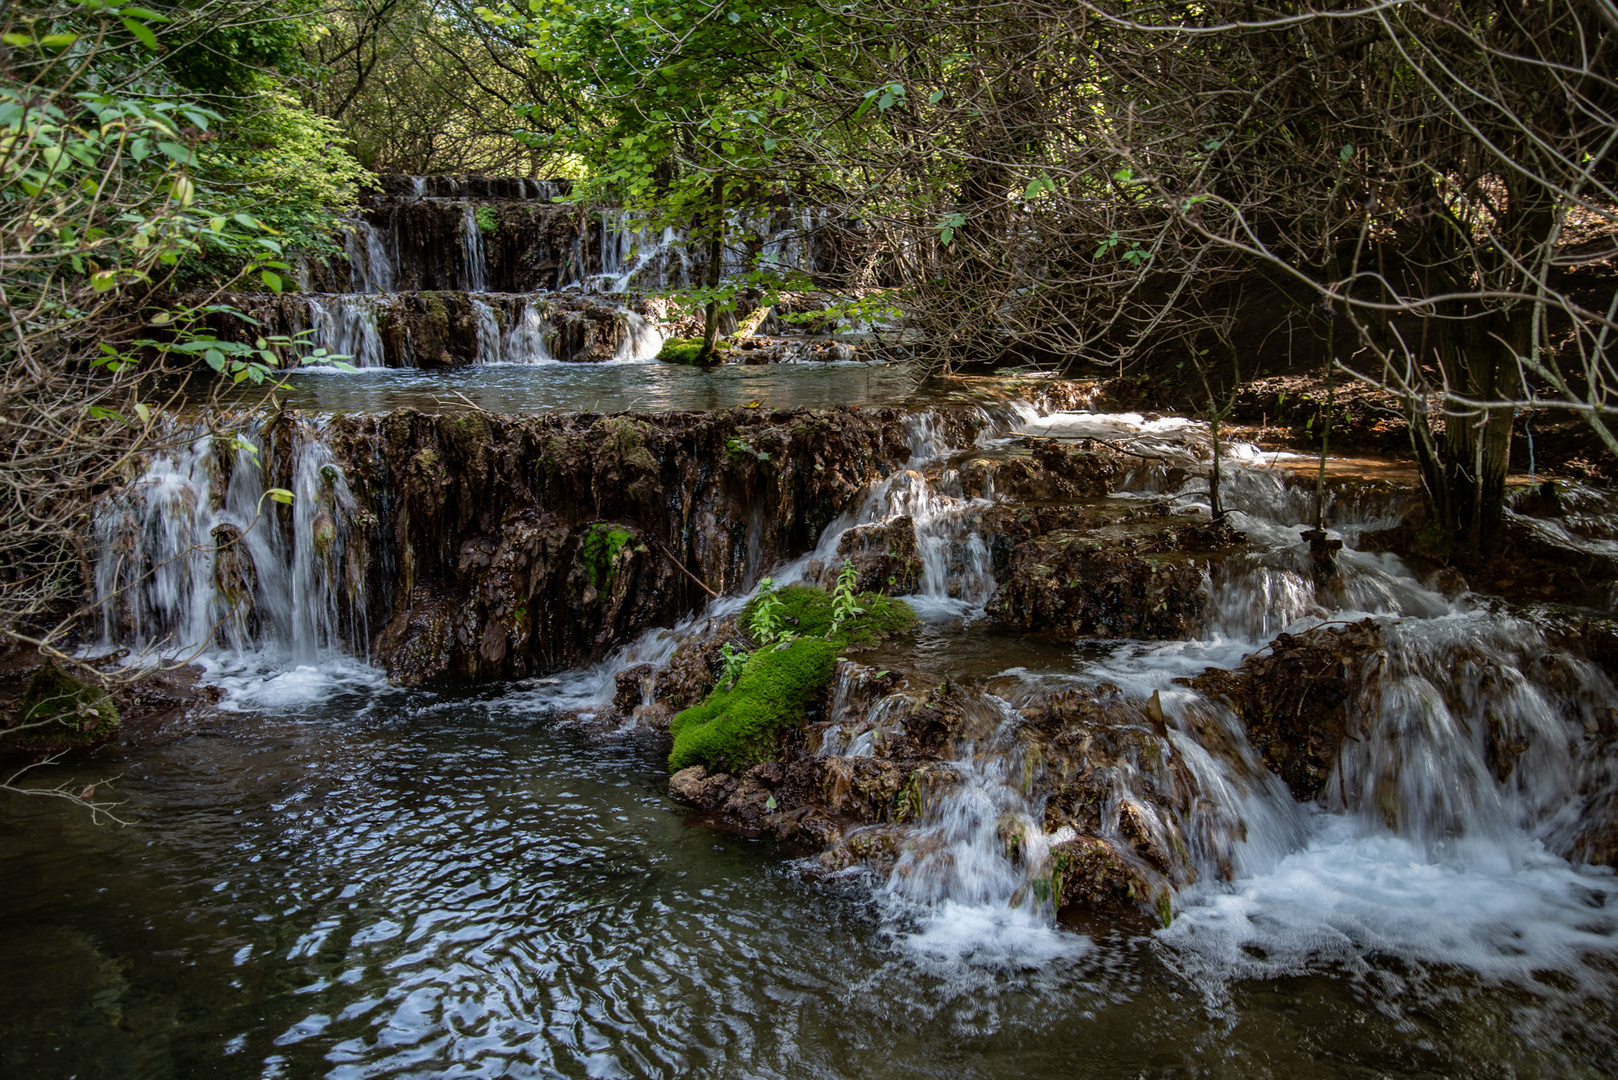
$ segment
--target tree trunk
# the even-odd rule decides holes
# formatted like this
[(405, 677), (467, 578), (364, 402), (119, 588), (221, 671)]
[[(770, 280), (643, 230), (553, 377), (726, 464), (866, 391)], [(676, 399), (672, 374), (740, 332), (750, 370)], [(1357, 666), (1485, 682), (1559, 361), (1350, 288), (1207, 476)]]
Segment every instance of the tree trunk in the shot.
[(704, 333), (703, 344), (699, 359), (700, 363), (712, 363), (718, 335), (719, 303), (717, 292), (721, 277), (725, 229), (724, 202), (724, 183), (722, 175), (716, 175), (713, 180), (712, 192), (713, 220), (706, 280), (709, 297), (704, 312)]
[[(1441, 476), (1428, 476), (1428, 488), (1434, 499), (1435, 518), (1450, 540), (1478, 551), (1498, 533), (1503, 517), (1513, 412), (1510, 406), (1468, 408), (1458, 403), (1445, 403), (1445, 433), (1436, 459), (1422, 454), (1423, 472), (1441, 470)], [(1509, 399), (1514, 389), (1510, 379), (1516, 370), (1516, 356), (1525, 346), (1532, 312), (1527, 304), (1508, 311), (1449, 322), (1439, 333), (1439, 358), (1448, 387), (1454, 393), (1480, 403)]]

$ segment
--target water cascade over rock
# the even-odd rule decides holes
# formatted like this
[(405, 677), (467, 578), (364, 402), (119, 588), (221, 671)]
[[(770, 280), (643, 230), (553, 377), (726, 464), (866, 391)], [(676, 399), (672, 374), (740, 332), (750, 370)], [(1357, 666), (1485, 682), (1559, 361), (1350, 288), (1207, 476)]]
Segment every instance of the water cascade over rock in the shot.
[[(566, 182), (484, 177), (384, 177), (362, 213), (344, 225), (345, 258), (300, 263), (298, 294), (246, 294), (229, 298), (235, 307), (258, 322), (254, 328), (220, 316), (217, 327), (228, 336), (246, 337), (263, 331), (304, 337), (310, 347), (347, 357), (359, 367), (440, 368), (492, 363), (644, 361), (656, 356), (664, 338), (653, 317), (666, 314), (663, 303), (640, 298), (644, 291), (696, 284), (707, 264), (679, 229), (646, 230), (620, 211), (599, 211), (553, 201), (567, 193)], [(726, 249), (725, 274), (737, 274), (761, 265), (783, 272), (827, 270), (832, 263), (813, 241), (819, 219), (808, 210), (783, 209), (732, 221), (736, 242)]]

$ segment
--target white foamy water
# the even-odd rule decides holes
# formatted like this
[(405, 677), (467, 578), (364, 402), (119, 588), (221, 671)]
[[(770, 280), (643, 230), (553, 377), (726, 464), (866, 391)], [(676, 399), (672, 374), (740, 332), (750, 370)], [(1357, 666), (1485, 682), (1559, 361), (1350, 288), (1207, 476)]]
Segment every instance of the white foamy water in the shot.
[(1271, 978), (1331, 966), (1364, 975), (1389, 955), (1441, 969), (1451, 967), (1533, 988), (1537, 971), (1554, 970), (1589, 983), (1588, 989), (1613, 986), (1610, 959), (1618, 945), (1618, 881), (1610, 871), (1578, 870), (1528, 839), (1518, 839), (1508, 865), (1431, 859), (1421, 846), (1401, 837), (1368, 831), (1348, 816), (1315, 814), (1310, 839), (1267, 872), (1243, 877), (1228, 886), (1193, 890), (1183, 898), (1178, 919), (1159, 936), (1177, 963), (1213, 997), (1222, 996), (1224, 984), (1235, 978)]

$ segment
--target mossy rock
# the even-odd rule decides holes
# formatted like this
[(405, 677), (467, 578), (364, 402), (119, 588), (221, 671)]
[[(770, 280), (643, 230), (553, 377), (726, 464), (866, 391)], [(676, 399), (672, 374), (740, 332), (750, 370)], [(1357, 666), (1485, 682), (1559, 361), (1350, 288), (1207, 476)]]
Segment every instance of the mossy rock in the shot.
[(665, 341), (656, 358), (664, 362), (687, 365), (721, 364), (724, 358), (724, 349), (717, 344), (712, 355), (705, 361), (702, 356), (703, 344), (702, 339), (684, 338), (670, 338)]
[(6, 742), (34, 750), (52, 751), (99, 744), (109, 738), (121, 722), (117, 708), (105, 690), (74, 678), (53, 665), (46, 665), (30, 679), (20, 702), (17, 726), (39, 725), (17, 733)]
[(671, 773), (697, 763), (712, 769), (739, 772), (769, 757), (781, 733), (801, 722), (808, 706), (829, 684), (841, 646), (836, 642), (804, 637), (791, 642), (786, 648), (770, 647), (754, 652), (730, 691), (714, 691), (705, 701), (674, 716), (670, 728), (675, 743), (668, 762)]
[(580, 550), (581, 560), (587, 571), (592, 586), (599, 588), (611, 579), (618, 567), (620, 554), (635, 538), (635, 534), (626, 526), (598, 523), (590, 527), (581, 543)]
[[(832, 635), (833, 598), (827, 591), (808, 585), (787, 585), (772, 594), (781, 601), (786, 627), (798, 636), (785, 647), (774, 645), (759, 649), (748, 659), (731, 690), (714, 690), (704, 701), (675, 715), (669, 730), (676, 741), (668, 762), (671, 773), (698, 763), (717, 771), (739, 772), (770, 757), (782, 733), (803, 722), (809, 705), (827, 691), (838, 656), (849, 648), (872, 645), (910, 629), (919, 620), (905, 602), (867, 592), (856, 599), (864, 612), (849, 619)], [(745, 607), (739, 621), (745, 627), (758, 603), (757, 597)]]
[[(845, 647), (871, 646), (910, 630), (919, 621), (914, 610), (903, 601), (871, 592), (858, 594), (855, 600), (864, 613), (844, 622), (836, 640)], [(833, 598), (827, 590), (807, 585), (787, 585), (772, 594), (780, 600), (788, 629), (801, 637), (825, 637), (830, 633), (833, 620)], [(756, 596), (743, 609), (739, 617), (740, 626), (749, 626), (759, 600)]]

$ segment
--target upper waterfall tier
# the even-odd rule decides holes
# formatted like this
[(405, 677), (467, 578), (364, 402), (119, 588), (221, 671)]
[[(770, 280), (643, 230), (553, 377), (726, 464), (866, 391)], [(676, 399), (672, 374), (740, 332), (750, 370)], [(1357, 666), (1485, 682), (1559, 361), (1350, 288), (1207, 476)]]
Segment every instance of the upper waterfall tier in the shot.
[(664, 337), (642, 314), (610, 299), (573, 295), (417, 291), (380, 294), (249, 294), (233, 297), (234, 307), (257, 323), (249, 327), (233, 317), (220, 316), (216, 327), (226, 338), (248, 338), (259, 332), (307, 336), (307, 345), (346, 357), (355, 367), (437, 369), (482, 364), (533, 364), (646, 360), (656, 356)]
[[(572, 190), (570, 181), (513, 177), (383, 176), (378, 190), (363, 196), (361, 212), (344, 224), (345, 257), (303, 260), (298, 274), (301, 291), (375, 293), (421, 290), (524, 292), (578, 287), (601, 292), (679, 287), (698, 283), (707, 267), (706, 243), (694, 244), (679, 226), (652, 227), (620, 210), (558, 202)], [(727, 276), (758, 268), (817, 275), (837, 270), (834, 248), (823, 235), (824, 216), (814, 210), (784, 205), (772, 210), (731, 214), (723, 271)]]

